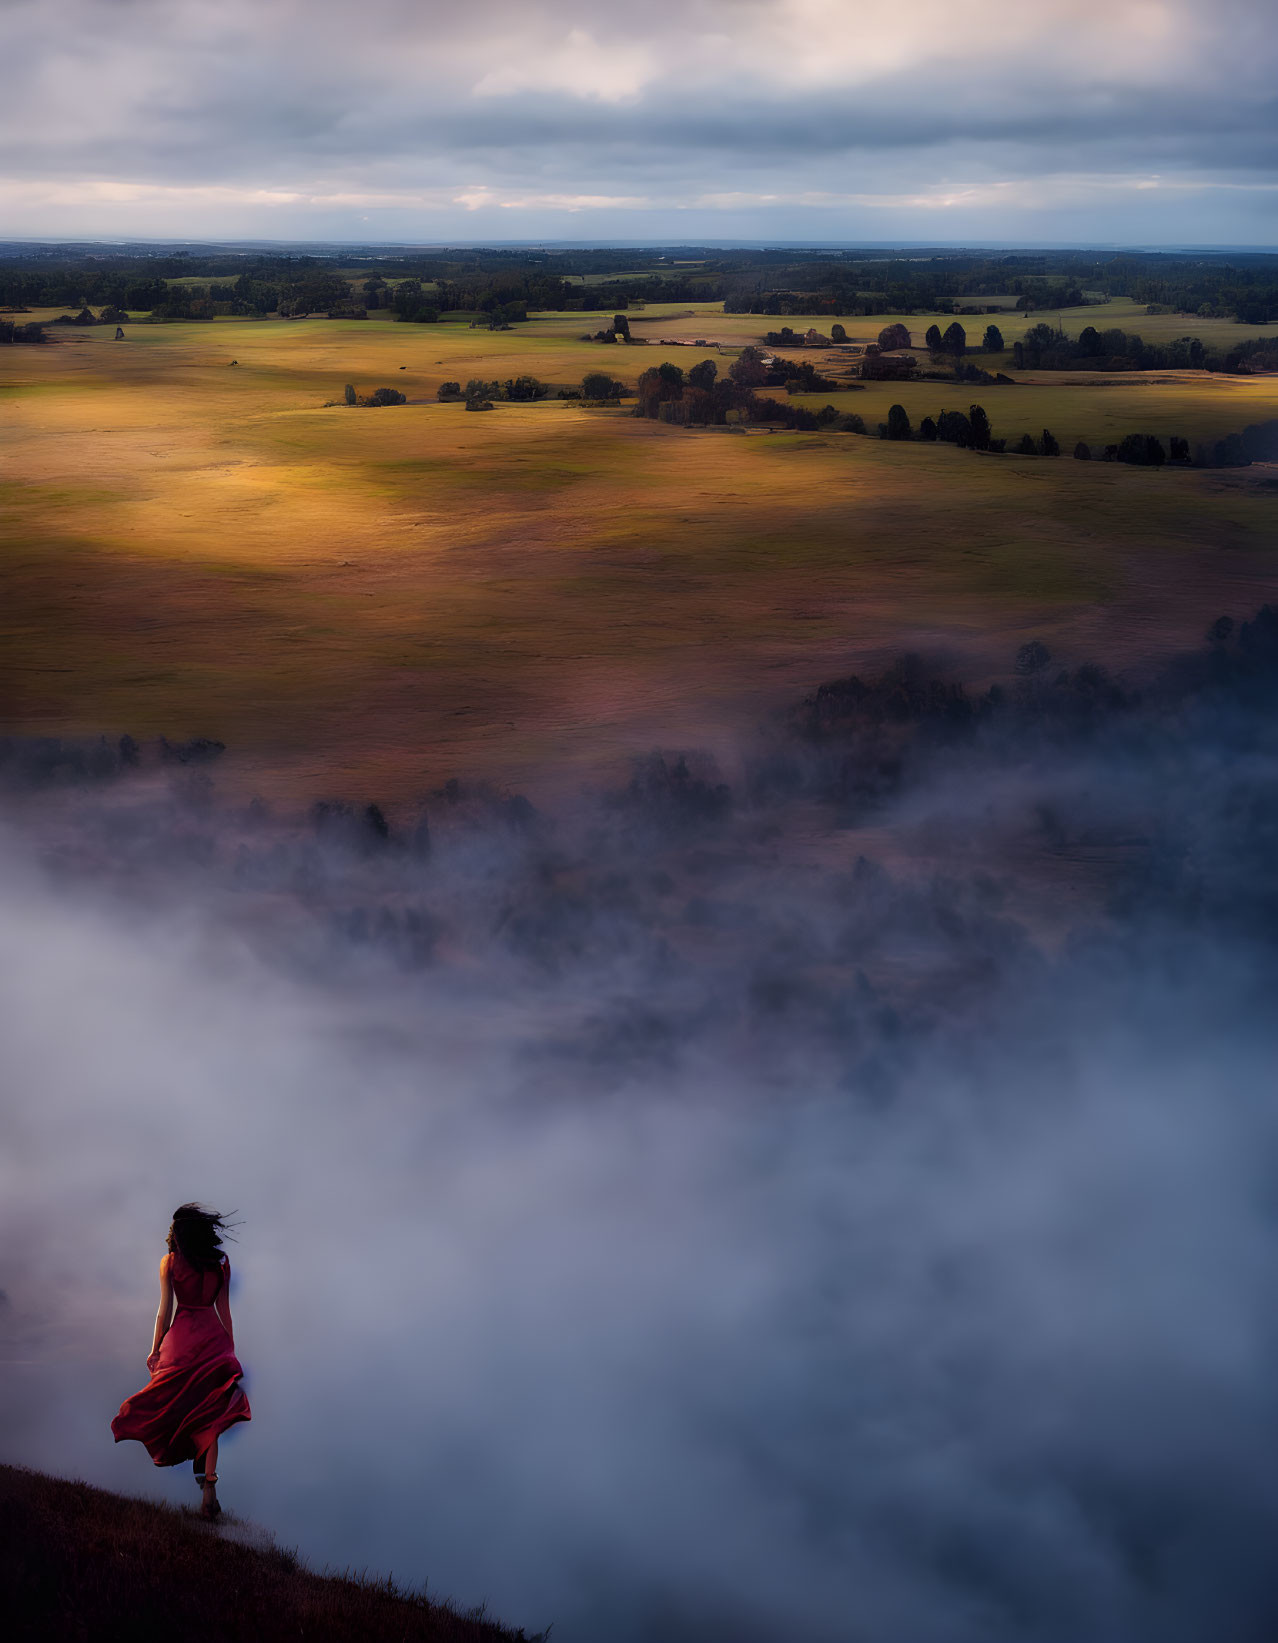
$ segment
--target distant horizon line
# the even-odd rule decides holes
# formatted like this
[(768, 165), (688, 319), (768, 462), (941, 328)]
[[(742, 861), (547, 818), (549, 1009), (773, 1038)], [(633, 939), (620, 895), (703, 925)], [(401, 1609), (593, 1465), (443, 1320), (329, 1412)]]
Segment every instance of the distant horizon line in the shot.
[(91, 247), (126, 249), (133, 246), (241, 250), (288, 248), (394, 252), (469, 250), (533, 250), (556, 251), (609, 250), (811, 250), (943, 252), (969, 251), (1088, 251), (1151, 254), (1168, 253), (1241, 253), (1278, 256), (1278, 243), (1248, 244), (1237, 242), (1155, 242), (963, 239), (947, 240), (838, 240), (771, 238), (721, 238), (687, 239), (600, 237), (572, 240), (547, 238), (395, 240), (322, 238), (304, 239), (122, 235), (104, 236), (0, 236), (0, 246), (44, 248)]

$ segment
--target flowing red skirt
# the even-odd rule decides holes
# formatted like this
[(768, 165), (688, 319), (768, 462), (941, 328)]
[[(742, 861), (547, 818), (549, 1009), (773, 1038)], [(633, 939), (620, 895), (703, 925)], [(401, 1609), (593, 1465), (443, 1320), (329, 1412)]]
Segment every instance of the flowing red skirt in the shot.
[(230, 1338), (212, 1307), (179, 1306), (152, 1364), (150, 1384), (124, 1401), (111, 1427), (116, 1443), (130, 1438), (143, 1443), (157, 1466), (170, 1466), (198, 1458), (214, 1439), (234, 1424), (252, 1419), (248, 1399), (239, 1383), (243, 1371), (233, 1351)]

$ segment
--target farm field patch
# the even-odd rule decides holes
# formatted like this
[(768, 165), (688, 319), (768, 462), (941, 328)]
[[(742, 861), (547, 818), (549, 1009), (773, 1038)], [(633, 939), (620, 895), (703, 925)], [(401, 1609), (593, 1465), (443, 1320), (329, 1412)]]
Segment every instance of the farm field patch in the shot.
[[(834, 322), (842, 323), (850, 341), (861, 345), (875, 341), (882, 328), (899, 322), (909, 328), (914, 346), (921, 349), (926, 329), (935, 322), (943, 332), (957, 318), (967, 333), (969, 347), (977, 347), (988, 324), (996, 324), (1009, 350), (1033, 326), (1045, 322), (1062, 328), (1067, 336), (1074, 339), (1089, 325), (1101, 331), (1116, 327), (1152, 343), (1165, 343), (1192, 334), (1209, 346), (1224, 349), (1261, 332), (1228, 318), (1199, 317), (1173, 313), (1148, 315), (1144, 306), (1123, 298), (1071, 308), (1022, 312), (1007, 308), (991, 314), (914, 313), (865, 316), (722, 314), (722, 304), (684, 305), (650, 305), (644, 310), (628, 313), (632, 333), (655, 338), (662, 336), (689, 341), (700, 335), (740, 346), (787, 326), (800, 335), (811, 326), (826, 336)], [(969, 299), (994, 305), (1007, 299)]]
[(1106, 443), (1118, 443), (1128, 433), (1152, 433), (1166, 442), (1173, 434), (1194, 441), (1214, 441), (1251, 423), (1278, 417), (1278, 380), (1269, 377), (1233, 378), (1205, 372), (1122, 373), (1088, 380), (1083, 372), (1027, 372), (1018, 375), (1014, 386), (926, 381), (865, 383), (864, 389), (794, 396), (796, 402), (817, 410), (829, 402), (841, 411), (859, 413), (872, 433), (894, 402), (904, 406), (915, 428), (924, 416), (936, 417), (942, 410), (966, 411), (971, 403), (980, 403), (989, 415), (994, 436), (1013, 441), (1026, 431), (1037, 437), (1045, 426), (1053, 432), (1068, 457), (1077, 441), (1087, 442), (1098, 456)]

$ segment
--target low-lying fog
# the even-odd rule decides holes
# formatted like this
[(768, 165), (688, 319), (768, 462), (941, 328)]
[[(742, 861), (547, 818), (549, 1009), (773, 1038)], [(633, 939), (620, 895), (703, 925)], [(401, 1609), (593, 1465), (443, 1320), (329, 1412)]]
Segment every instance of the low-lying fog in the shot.
[(234, 1321), (255, 1418), (223, 1443), (222, 1499), (319, 1565), (386, 1571), (570, 1643), (804, 1638), (806, 1643), (1245, 1643), (1278, 1627), (1278, 1115), (1274, 983), (1278, 975), (1278, 623), (1265, 616), (1127, 701), (1100, 679), (1032, 666), (1004, 702), (969, 704), (905, 673), (878, 693), (827, 695), (719, 788), (713, 771), (654, 761), (623, 795), (593, 796), (559, 818), (464, 791), (429, 800), (430, 845), (411, 819), (334, 813), (307, 824), (224, 808), (198, 760), (76, 774), (56, 751), (8, 748), (9, 819), (0, 854), (0, 1063), (4, 1089), (0, 1214), (0, 1458), (195, 1504), (189, 1468), (156, 1471), (139, 1445), (112, 1446), (109, 1419), (145, 1376), (164, 1235), (174, 1206), (191, 1197), (239, 1214)]

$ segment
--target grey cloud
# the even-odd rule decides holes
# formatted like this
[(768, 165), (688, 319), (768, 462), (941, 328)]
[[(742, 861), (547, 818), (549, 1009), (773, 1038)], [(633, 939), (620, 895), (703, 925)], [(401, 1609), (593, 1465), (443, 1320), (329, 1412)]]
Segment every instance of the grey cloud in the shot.
[[(827, 189), (840, 164), (891, 164), (893, 188), (915, 194), (935, 182), (938, 164), (951, 183), (1001, 172), (1010, 181), (1086, 170), (1121, 175), (1161, 169), (1208, 183), (1262, 179), (1276, 164), (1273, 80), (1278, 66), (1278, 32), (1244, 3), (1218, 7), (1211, 28), (1187, 6), (1164, 7), (1170, 30), (1116, 54), (1098, 7), (1074, 16), (1064, 38), (1095, 41), (1085, 59), (1055, 50), (1055, 12), (1003, 57), (973, 50), (954, 62), (936, 57), (920, 24), (918, 62), (826, 85), (788, 86), (777, 61), (749, 54), (777, 11), (764, 6), (656, 6), (623, 23), (613, 9), (587, 3), (457, 8), (374, 3), (369, 27), (352, 33), (344, 6), (89, 6), (70, 0), (61, 6), (13, 6), (8, 133), (14, 176), (277, 187), (317, 193), (402, 188), (423, 179), (444, 190), (479, 183), (498, 190), (538, 183), (545, 192), (596, 194), (608, 173), (624, 176), (632, 194), (688, 197), (738, 188), (751, 172), (767, 193), (791, 170), (794, 191)], [(634, 96), (609, 102), (552, 88), (476, 97), (477, 80), (567, 38), (575, 27), (607, 51), (638, 44), (662, 70)], [(689, 48), (717, 28), (733, 45), (716, 56)], [(97, 73), (103, 93), (85, 95)]]

